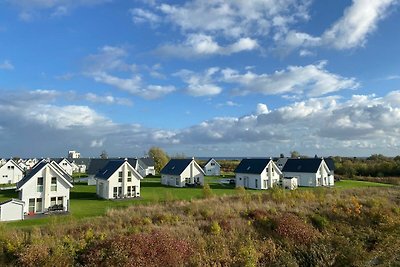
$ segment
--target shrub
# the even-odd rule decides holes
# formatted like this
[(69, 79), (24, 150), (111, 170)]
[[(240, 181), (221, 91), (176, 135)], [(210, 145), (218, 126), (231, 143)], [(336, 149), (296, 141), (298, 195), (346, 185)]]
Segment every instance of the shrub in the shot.
[(315, 215), (312, 215), (310, 219), (311, 219), (312, 224), (318, 229), (322, 231), (323, 230), (328, 226), (329, 222), (329, 220), (325, 217), (322, 216), (318, 214), (313, 214)]
[(210, 233), (214, 235), (219, 235), (221, 233), (222, 229), (218, 222), (217, 221), (213, 221), (210, 226)]
[(318, 232), (311, 226), (307, 224), (301, 219), (293, 214), (287, 213), (277, 218), (275, 222), (275, 230), (274, 228), (275, 233), (282, 237), (292, 240), (296, 243), (301, 244), (306, 244), (310, 243), (318, 236)]
[(209, 184), (206, 183), (203, 187), (203, 191), (202, 189), (203, 194), (203, 198), (211, 198), (213, 195), (212, 189), (210, 188)]

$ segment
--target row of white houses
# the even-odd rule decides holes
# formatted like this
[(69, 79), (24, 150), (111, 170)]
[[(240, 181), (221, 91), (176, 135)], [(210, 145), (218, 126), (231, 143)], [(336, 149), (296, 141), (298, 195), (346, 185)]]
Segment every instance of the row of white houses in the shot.
[[(41, 160), (21, 179), (17, 183), (16, 189), (19, 193), (19, 199), (12, 199), (0, 204), (0, 221), (9, 220), (18, 220), (23, 219), (25, 215), (57, 211), (66, 212), (70, 211), (70, 190), (73, 186), (73, 182), (67, 159), (59, 160)], [(264, 159), (243, 159), (235, 170), (235, 178), (236, 186), (260, 190), (272, 188), (276, 186), (282, 186), (289, 189), (294, 189), (298, 186), (334, 186), (334, 165), (332, 159), (315, 158), (309, 159), (289, 159), (280, 167), (271, 159)], [(140, 197), (140, 183), (143, 177), (138, 166), (138, 159), (126, 159), (103, 160), (98, 166), (94, 179), (96, 186), (96, 193), (100, 198), (107, 199), (133, 198)], [(202, 167), (193, 159), (171, 159), (161, 171), (161, 183), (166, 186), (181, 187), (203, 186), (206, 173), (210, 174), (214, 171), (207, 171), (207, 165), (220, 169), (220, 165), (212, 158)], [(2, 167), (6, 166), (6, 170), (12, 170), (7, 166), (13, 166), (19, 170), (18, 164), (11, 160), (6, 162)]]

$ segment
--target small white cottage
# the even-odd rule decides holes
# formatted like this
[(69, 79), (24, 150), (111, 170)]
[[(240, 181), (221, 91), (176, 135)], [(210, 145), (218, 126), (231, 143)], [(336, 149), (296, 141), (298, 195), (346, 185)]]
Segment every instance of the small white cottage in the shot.
[(298, 184), (297, 180), (298, 181), (297, 177), (284, 177), (283, 179), (283, 183), (282, 185), (284, 189), (294, 190), (298, 188)]
[(71, 183), (72, 178), (67, 174), (54, 162), (49, 162), (42, 160), (19, 182), (17, 184), (17, 191), (19, 191), (19, 199), (25, 203), (24, 209), (24, 213), (28, 214), (42, 213), (50, 211), (69, 211), (70, 190), (73, 186)]
[(220, 176), (220, 170), (221, 166), (214, 158), (210, 158), (205, 164), (203, 168), (204, 172), (206, 176)]
[(8, 221), (23, 220), (24, 218), (24, 202), (20, 200), (16, 199), (11, 199), (4, 202), (0, 203), (0, 221)]
[(0, 167), (0, 184), (12, 184), (16, 183), (22, 179), (24, 171), (14, 160), (10, 159), (4, 165)]
[(193, 159), (171, 159), (164, 168), (160, 171), (161, 175), (161, 184), (169, 186), (180, 187), (200, 185), (204, 185), (204, 172), (202, 168), (198, 165), (196, 161), (192, 158)]
[(322, 186), (334, 186), (334, 178), (328, 166), (323, 158), (304, 158), (302, 159), (288, 159), (282, 170), (284, 177), (298, 177), (298, 185), (301, 186), (313, 187)]
[(64, 158), (60, 158), (62, 159), (58, 159), (54, 161), (69, 175), (72, 176), (73, 172), (73, 167), (71, 163), (68, 159)]
[(254, 189), (267, 189), (272, 188), (278, 184), (282, 174), (280, 170), (276, 165), (272, 159), (265, 159), (243, 159), (240, 163), (235, 170), (236, 187), (242, 187)]
[(97, 195), (102, 198), (107, 199), (129, 198), (140, 197), (140, 182), (143, 178), (129, 162), (126, 158), (125, 160), (111, 160), (107, 163), (105, 167), (98, 171), (98, 173), (94, 176), (97, 182), (96, 189)]

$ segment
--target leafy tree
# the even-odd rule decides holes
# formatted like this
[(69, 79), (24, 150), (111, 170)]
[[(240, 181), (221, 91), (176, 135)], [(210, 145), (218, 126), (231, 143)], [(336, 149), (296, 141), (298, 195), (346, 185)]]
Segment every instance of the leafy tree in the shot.
[(149, 149), (148, 155), (152, 158), (154, 159), (155, 166), (155, 170), (158, 174), (164, 166), (168, 163), (169, 159), (168, 155), (160, 148), (158, 147), (153, 147)]
[(290, 152), (291, 154), (291, 158), (296, 158), (300, 157), (300, 153), (297, 151), (292, 151)]
[(103, 150), (100, 155), (100, 158), (103, 159), (108, 159), (108, 155), (106, 151), (104, 150)]

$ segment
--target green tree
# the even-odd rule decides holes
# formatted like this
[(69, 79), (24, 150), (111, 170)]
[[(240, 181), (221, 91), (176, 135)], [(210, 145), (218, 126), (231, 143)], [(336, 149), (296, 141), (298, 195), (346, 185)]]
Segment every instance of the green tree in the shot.
[(296, 158), (300, 157), (300, 153), (297, 151), (291, 151), (290, 154), (291, 154), (291, 158)]
[(158, 173), (160, 173), (161, 169), (168, 163), (169, 159), (168, 155), (160, 148), (158, 147), (151, 147), (149, 150), (148, 155), (152, 158), (154, 159), (155, 166), (155, 171)]

